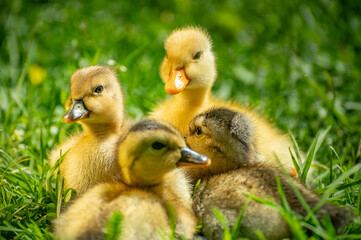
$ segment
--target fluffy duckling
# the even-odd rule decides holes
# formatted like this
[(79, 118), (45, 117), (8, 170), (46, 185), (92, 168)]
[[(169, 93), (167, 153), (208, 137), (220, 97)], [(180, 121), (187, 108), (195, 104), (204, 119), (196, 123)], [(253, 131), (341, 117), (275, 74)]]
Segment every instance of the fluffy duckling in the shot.
[(51, 152), (50, 157), (51, 165), (54, 165), (61, 155), (67, 153), (63, 161), (60, 166), (60, 173), (64, 178), (65, 184), (65, 188), (73, 188), (80, 194), (89, 188), (100, 182), (106, 182), (118, 179), (120, 176), (118, 166), (115, 161), (116, 149), (116, 144), (124, 127), (124, 103), (121, 88), (116, 75), (110, 68), (102, 66), (92, 66), (78, 69), (71, 77), (70, 95), (66, 103), (66, 109), (67, 111), (63, 117), (64, 122), (68, 123), (72, 123), (76, 122), (81, 124), (84, 131), (71, 137), (64, 143)]
[(248, 115), (240, 113), (224, 108), (210, 108), (212, 109), (196, 116), (189, 124), (189, 131), (186, 137), (188, 145), (211, 158), (217, 159), (210, 166), (202, 168), (186, 168), (184, 169), (194, 184), (198, 179), (202, 179), (206, 177), (251, 165), (259, 164), (262, 157), (257, 154), (255, 140), (255, 132), (251, 121)]
[[(91, 189), (75, 201), (56, 221), (55, 226), (57, 235), (62, 239), (104, 239), (104, 225), (114, 212), (119, 212), (123, 215), (121, 239), (162, 239), (162, 233), (165, 237), (171, 233), (170, 216), (167, 210), (170, 206), (174, 209), (176, 224), (176, 236), (191, 239), (195, 231), (197, 222), (192, 211), (185, 207), (173, 191), (162, 184), (165, 174), (173, 170), (178, 166), (189, 165), (209, 165), (209, 159), (205, 156), (197, 153), (188, 148), (179, 132), (169, 124), (151, 120), (145, 120), (131, 127), (126, 135), (120, 139), (117, 160), (121, 170), (122, 178), (121, 182), (106, 183), (100, 184)], [(188, 183), (179, 181), (178, 184), (186, 185)]]
[(212, 50), (212, 42), (207, 32), (201, 28), (189, 27), (185, 27), (174, 31), (168, 36), (165, 42), (165, 47), (166, 55), (160, 67), (160, 73), (162, 80), (165, 84), (165, 91), (173, 97), (157, 106), (151, 116), (156, 119), (161, 119), (169, 121), (174, 125), (185, 135), (188, 130), (188, 124), (196, 115), (212, 106), (224, 106), (249, 115), (256, 131), (255, 142), (258, 147), (260, 154), (271, 160), (271, 165), (278, 166), (274, 154), (276, 154), (286, 169), (291, 173), (296, 174), (289, 151), (289, 147), (293, 148), (290, 140), (287, 136), (281, 133), (269, 123), (250, 110), (239, 105), (214, 99), (211, 95), (211, 89), (216, 78), (216, 67), (214, 54)]
[[(223, 108), (217, 108), (205, 112), (195, 117), (190, 124), (189, 133), (187, 137), (187, 144), (193, 149), (201, 153), (207, 153), (212, 161), (211, 165), (202, 171), (187, 171), (202, 179), (194, 197), (194, 206), (196, 215), (202, 219), (203, 225), (203, 232), (208, 239), (222, 239), (223, 228), (212, 212), (213, 208), (217, 207), (227, 220), (230, 227), (233, 227), (242, 208), (249, 200), (243, 193), (254, 195), (261, 198), (269, 197), (280, 204), (275, 177), (279, 177), (290, 208), (297, 213), (303, 216), (308, 214), (297, 197), (288, 179), (276, 168), (257, 164), (257, 155), (254, 143), (254, 130), (251, 121), (247, 115)], [(255, 230), (261, 230), (266, 239), (277, 239), (292, 237), (290, 228), (279, 212), (265, 205), (251, 200), (247, 206), (239, 232), (240, 236), (258, 240)], [(349, 222), (351, 215), (346, 209), (326, 203), (316, 212), (316, 217), (321, 221), (323, 214), (328, 214), (332, 222), (338, 231)], [(314, 208), (321, 198), (294, 180), (295, 185), (311, 208)]]

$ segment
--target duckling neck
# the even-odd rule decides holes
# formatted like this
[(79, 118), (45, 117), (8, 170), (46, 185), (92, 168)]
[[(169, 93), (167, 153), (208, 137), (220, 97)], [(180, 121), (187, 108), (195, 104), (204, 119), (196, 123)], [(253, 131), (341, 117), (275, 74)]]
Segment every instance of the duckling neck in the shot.
[(86, 135), (92, 135), (96, 137), (97, 138), (105, 138), (111, 135), (117, 134), (120, 133), (122, 125), (118, 124), (112, 123), (114, 124), (106, 123), (95, 123), (93, 124), (82, 124), (84, 131)]
[(140, 175), (136, 173), (128, 171), (127, 169), (123, 167), (122, 170), (122, 179), (123, 183), (129, 186), (135, 187), (138, 188), (152, 188), (157, 186), (161, 184), (163, 180), (163, 177), (159, 177), (152, 179), (144, 179), (140, 173)]
[(209, 99), (210, 93), (210, 88), (197, 88), (193, 89), (186, 89), (181, 92), (173, 97), (172, 100), (176, 105), (181, 106), (187, 106), (188, 110), (190, 109), (188, 108), (198, 108), (206, 104)]

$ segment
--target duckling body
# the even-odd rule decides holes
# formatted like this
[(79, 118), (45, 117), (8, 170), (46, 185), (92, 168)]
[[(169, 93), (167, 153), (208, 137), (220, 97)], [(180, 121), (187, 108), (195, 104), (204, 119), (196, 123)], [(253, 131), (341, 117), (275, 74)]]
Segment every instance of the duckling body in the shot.
[[(72, 188), (76, 190), (78, 194), (82, 194), (88, 189), (97, 184), (103, 182), (116, 181), (120, 179), (120, 170), (115, 160), (116, 152), (116, 145), (120, 136), (113, 134), (109, 136), (100, 137), (96, 135), (87, 135), (83, 133), (75, 137), (76, 138), (68, 149), (70, 149), (60, 166), (60, 173), (64, 178), (65, 188)], [(67, 148), (62, 148), (63, 153)]]
[[(150, 188), (144, 190), (130, 187), (119, 182), (115, 183), (106, 183), (100, 184), (92, 188), (72, 204), (64, 214), (60, 215), (60, 218), (56, 222), (57, 235), (62, 239), (104, 239), (104, 233), (103, 229), (107, 220), (111, 217), (114, 212), (121, 212), (123, 219), (121, 228), (122, 230), (121, 239), (161, 239), (161, 232), (165, 235), (170, 235), (171, 231), (169, 224), (170, 219), (167, 213), (166, 205), (162, 198), (162, 193), (167, 191), (164, 188), (158, 192), (156, 187)], [(190, 215), (190, 218), (195, 221), (194, 215)], [(196, 227), (191, 224), (190, 226)]]
[[(128, 133), (119, 140), (117, 162), (121, 170), (122, 180), (118, 182), (100, 184), (91, 189), (74, 202), (56, 221), (56, 233), (62, 239), (72, 238), (79, 239), (104, 239), (103, 227), (114, 212), (119, 212), (123, 215), (122, 228), (122, 233), (119, 239), (163, 239), (162, 236), (171, 236), (169, 207), (174, 209), (176, 224), (175, 233), (177, 237), (185, 237), (190, 240), (195, 232), (196, 219), (193, 213), (176, 194), (173, 189), (166, 186), (163, 182), (166, 174), (175, 169), (183, 163), (194, 164), (207, 164), (209, 160), (204, 156), (198, 154), (187, 148), (183, 138), (177, 130), (168, 124), (147, 120), (136, 124), (129, 129)], [(187, 185), (189, 183), (180, 181), (176, 184)]]
[(176, 30), (169, 35), (165, 42), (166, 56), (163, 61), (160, 68), (161, 77), (165, 85), (165, 89), (168, 94), (174, 95), (171, 99), (167, 100), (156, 107), (151, 116), (156, 119), (160, 119), (169, 121), (179, 129), (182, 134), (186, 134), (188, 130), (188, 124), (196, 115), (211, 107), (224, 107), (233, 109), (236, 111), (247, 114), (250, 118), (256, 131), (255, 142), (258, 146), (258, 151), (270, 165), (278, 166), (274, 154), (276, 154), (284, 166), (289, 172), (293, 173), (294, 169), (292, 160), (289, 151), (289, 147), (293, 148), (289, 138), (253, 111), (240, 105), (216, 99), (211, 96), (211, 89), (216, 78), (216, 69), (215, 58), (213, 53), (211, 40), (207, 32), (199, 28), (187, 27)]
[(72, 123), (77, 122), (81, 124), (83, 128), (83, 132), (70, 137), (67, 141), (53, 150), (50, 155), (50, 162), (52, 166), (63, 154), (67, 153), (63, 161), (60, 166), (60, 173), (64, 178), (65, 188), (73, 188), (80, 194), (89, 188), (101, 182), (117, 180), (120, 176), (118, 166), (115, 161), (116, 145), (120, 134), (125, 130), (124, 117), (124, 109), (123, 98), (121, 90), (116, 74), (109, 68), (101, 66), (90, 66), (78, 70), (72, 75), (70, 94), (66, 104), (67, 113), (62, 117), (66, 123)]
[[(204, 89), (193, 89), (195, 90), (184, 91), (174, 96), (170, 99), (157, 106), (155, 112), (151, 113), (151, 117), (171, 122), (182, 134), (186, 134), (188, 130), (188, 125), (191, 120), (199, 113), (206, 109), (207, 107), (213, 105), (209, 97), (210, 95), (209, 91), (205, 91)], [(209, 93), (203, 93), (208, 96), (204, 98), (199, 97), (198, 93), (204, 91)]]
[[(269, 167), (255, 165), (255, 166), (242, 167), (238, 169), (203, 179), (200, 184), (194, 197), (194, 203), (196, 215), (202, 219), (203, 227), (202, 231), (208, 239), (222, 239), (224, 230), (219, 221), (213, 213), (213, 208), (218, 208), (228, 222), (231, 230), (236, 224), (237, 218), (245, 204), (247, 204), (239, 233), (239, 237), (247, 237), (251, 239), (259, 239), (255, 233), (258, 229), (262, 232), (266, 239), (276, 239), (291, 238), (292, 234), (291, 230), (286, 222), (278, 211), (266, 205), (254, 201), (242, 194), (249, 194), (264, 199), (269, 198), (279, 204), (281, 203), (277, 189), (275, 177), (279, 175), (286, 198), (291, 209), (305, 218), (308, 214), (296, 196), (289, 182), (278, 169), (274, 169)], [(326, 203), (322, 207), (316, 214), (317, 219), (321, 222), (323, 215), (328, 215), (332, 222), (338, 232), (349, 223), (351, 215), (345, 209)], [(312, 210), (320, 200), (320, 196), (307, 189), (301, 183), (293, 182), (304, 198)]]
[[(194, 196), (194, 206), (196, 215), (203, 220), (203, 232), (208, 239), (221, 239), (223, 234), (223, 228), (212, 212), (213, 207), (217, 207), (227, 220), (230, 227), (234, 226), (244, 204), (248, 203), (242, 222), (239, 235), (253, 239), (258, 239), (255, 230), (261, 230), (266, 239), (279, 239), (292, 236), (290, 229), (278, 211), (260, 203), (251, 200), (243, 193), (254, 195), (261, 198), (269, 197), (276, 202), (280, 203), (275, 176), (279, 176), (288, 204), (292, 210), (303, 216), (308, 214), (298, 199), (289, 180), (276, 168), (264, 165), (258, 161), (257, 149), (254, 143), (255, 130), (248, 116), (226, 108), (215, 108), (207, 111), (197, 116), (191, 121), (187, 138), (187, 144), (193, 149), (203, 154), (207, 153), (212, 161), (210, 166), (201, 170), (186, 169), (194, 179), (201, 178), (201, 182)], [(349, 222), (351, 214), (342, 208), (327, 203), (315, 214), (319, 221), (327, 213), (338, 231)], [(311, 209), (319, 202), (320, 197), (296, 181), (292, 181), (307, 202)]]

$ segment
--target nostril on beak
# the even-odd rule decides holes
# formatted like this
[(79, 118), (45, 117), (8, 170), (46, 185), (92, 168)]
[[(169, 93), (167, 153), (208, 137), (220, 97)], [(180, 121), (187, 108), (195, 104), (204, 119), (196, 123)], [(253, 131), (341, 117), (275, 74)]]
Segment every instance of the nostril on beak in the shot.
[(187, 141), (188, 134), (183, 137), (185, 141), (186, 139)]

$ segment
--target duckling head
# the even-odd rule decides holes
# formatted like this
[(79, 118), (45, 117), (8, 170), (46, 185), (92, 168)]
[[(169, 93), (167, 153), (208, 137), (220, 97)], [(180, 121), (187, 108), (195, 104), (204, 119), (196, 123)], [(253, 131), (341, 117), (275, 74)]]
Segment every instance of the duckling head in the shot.
[(168, 94), (173, 95), (187, 89), (208, 88), (212, 87), (216, 77), (215, 57), (212, 51), (212, 42), (207, 32), (201, 28), (191, 27), (185, 27), (174, 31), (168, 36), (165, 42), (165, 47), (166, 55), (164, 58), (160, 68), (160, 74), (163, 82), (165, 82), (165, 90)]
[(198, 115), (189, 123), (189, 133), (186, 139), (188, 146), (197, 151), (208, 156), (212, 160), (212, 164), (208, 167), (207, 171), (213, 174), (219, 173), (254, 163), (256, 155), (255, 152), (253, 127), (251, 122), (247, 115), (235, 112), (229, 109), (223, 108), (215, 108)]
[(107, 67), (101, 66), (88, 66), (90, 67), (85, 67), (78, 70), (72, 75), (71, 79), (70, 94), (66, 104), (66, 112), (63, 117), (64, 122), (69, 123), (79, 122), (88, 125), (96, 124), (98, 126), (102, 124), (118, 123), (118, 124), (123, 122), (124, 110), (123, 98), (121, 88), (116, 73)]
[(123, 181), (128, 185), (145, 186), (152, 186), (161, 183), (163, 176), (168, 172), (179, 166), (207, 166), (211, 163), (207, 157), (192, 150), (186, 146), (184, 139), (178, 131), (168, 123), (152, 120), (145, 120), (136, 124), (129, 129), (127, 134), (120, 141), (118, 148), (118, 162), (122, 170)]

